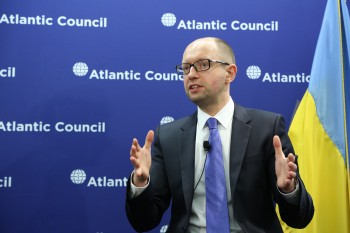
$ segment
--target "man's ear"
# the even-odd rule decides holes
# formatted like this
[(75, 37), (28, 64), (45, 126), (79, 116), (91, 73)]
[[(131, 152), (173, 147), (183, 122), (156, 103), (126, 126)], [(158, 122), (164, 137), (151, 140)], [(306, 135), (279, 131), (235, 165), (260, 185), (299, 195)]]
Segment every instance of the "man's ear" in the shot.
[(235, 64), (231, 64), (227, 67), (226, 72), (226, 82), (230, 82), (229, 83), (234, 81), (235, 78), (237, 73), (237, 66)]

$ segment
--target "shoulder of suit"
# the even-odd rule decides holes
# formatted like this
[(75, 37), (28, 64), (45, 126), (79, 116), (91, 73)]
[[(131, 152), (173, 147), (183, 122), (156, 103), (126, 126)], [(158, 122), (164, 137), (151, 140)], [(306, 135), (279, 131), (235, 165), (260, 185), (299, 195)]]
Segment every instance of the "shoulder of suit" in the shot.
[(255, 119), (257, 118), (261, 120), (266, 119), (274, 119), (278, 117), (282, 117), (282, 115), (278, 113), (273, 112), (260, 109), (252, 108), (248, 108), (238, 105), (237, 105), (235, 109), (235, 113), (236, 111), (237, 110), (243, 112), (251, 119)]

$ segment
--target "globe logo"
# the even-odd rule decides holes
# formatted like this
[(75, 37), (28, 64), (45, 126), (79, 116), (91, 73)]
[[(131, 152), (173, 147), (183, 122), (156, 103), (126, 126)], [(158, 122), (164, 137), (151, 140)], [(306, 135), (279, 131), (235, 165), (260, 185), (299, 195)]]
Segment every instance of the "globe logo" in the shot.
[(160, 122), (161, 125), (174, 121), (174, 118), (169, 116), (166, 116), (162, 118)]
[(248, 77), (248, 78), (253, 79), (258, 79), (261, 75), (261, 69), (257, 66), (256, 66), (252, 65), (254, 66), (249, 66), (246, 71), (246, 73)]
[(78, 62), (74, 64), (73, 69), (73, 73), (77, 76), (81, 77), (86, 75), (88, 72), (88, 67), (86, 63), (80, 62)]
[(81, 184), (85, 181), (86, 177), (86, 173), (83, 170), (79, 169), (75, 169), (77, 170), (73, 170), (70, 176), (71, 180), (74, 184)]
[(176, 21), (176, 16), (174, 14), (170, 13), (166, 13), (162, 15), (161, 21), (163, 25), (167, 27), (171, 27), (175, 25)]

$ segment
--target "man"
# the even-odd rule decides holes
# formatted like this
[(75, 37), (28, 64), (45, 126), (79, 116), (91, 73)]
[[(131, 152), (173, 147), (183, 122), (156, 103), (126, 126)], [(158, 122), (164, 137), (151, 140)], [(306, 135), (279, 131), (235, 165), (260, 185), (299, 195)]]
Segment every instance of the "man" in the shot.
[(175, 67), (184, 74), (184, 87), (188, 98), (198, 106), (197, 111), (192, 115), (158, 127), (156, 133), (149, 131), (143, 147), (133, 138), (129, 159), (135, 168), (128, 182), (126, 208), (128, 219), (136, 231), (148, 231), (157, 226), (161, 220), (163, 214), (172, 202), (171, 215), (168, 232), (209, 232), (212, 227), (215, 232), (223, 233), (218, 230), (225, 221), (225, 214), (216, 217), (217, 225), (210, 226), (212, 220), (208, 220), (208, 195), (211, 191), (205, 174), (212, 155), (206, 156), (211, 150), (206, 140), (213, 136), (206, 123), (209, 118), (215, 118), (218, 123), (217, 128), (221, 139), (223, 162), (224, 181), (226, 188), (225, 192), (213, 191), (226, 194), (225, 205), (228, 225), (227, 232), (283, 232), (275, 210), (275, 203), (278, 204), (281, 217), (292, 228), (304, 228), (311, 221), (314, 211), (313, 203), (299, 175), (292, 145), (285, 130), (283, 118), (278, 114), (257, 110), (244, 108), (233, 101), (230, 95), (230, 85), (236, 75), (237, 69), (232, 49), (224, 40), (209, 37), (197, 39), (188, 45), (183, 54), (182, 64)]

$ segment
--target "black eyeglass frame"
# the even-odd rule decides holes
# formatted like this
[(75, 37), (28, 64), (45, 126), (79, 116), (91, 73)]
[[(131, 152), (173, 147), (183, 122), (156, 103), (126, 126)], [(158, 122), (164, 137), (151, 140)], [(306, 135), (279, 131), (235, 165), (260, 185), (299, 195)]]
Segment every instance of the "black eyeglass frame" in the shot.
[[(177, 72), (185, 75), (189, 74), (190, 72), (191, 67), (195, 67), (193, 68), (197, 71), (195, 72), (200, 72), (209, 70), (212, 67), (210, 66), (211, 62), (213, 62), (225, 65), (231, 65), (228, 63), (223, 61), (208, 59), (200, 59), (195, 62), (191, 64), (192, 63), (182, 63), (178, 65), (175, 66), (175, 68)], [(199, 70), (196, 65), (198, 62), (202, 62), (204, 61), (208, 61), (208, 67), (207, 69), (203, 69)], [(182, 65), (189, 65), (189, 68), (187, 73), (186, 74), (182, 67), (184, 66)]]

